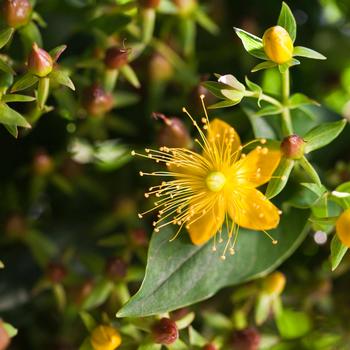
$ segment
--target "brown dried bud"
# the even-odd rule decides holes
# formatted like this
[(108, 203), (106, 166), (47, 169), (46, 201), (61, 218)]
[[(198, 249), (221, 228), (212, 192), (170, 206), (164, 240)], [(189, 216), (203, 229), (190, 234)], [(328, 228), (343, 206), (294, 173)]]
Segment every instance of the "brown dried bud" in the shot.
[(107, 261), (105, 269), (107, 276), (112, 279), (119, 279), (125, 277), (127, 272), (127, 264), (121, 258), (115, 257), (110, 257)]
[(3, 3), (3, 11), (4, 17), (6, 22), (10, 27), (17, 28), (21, 27), (25, 25), (29, 22), (32, 11), (32, 6), (28, 0), (5, 0)]
[(139, 228), (131, 231), (130, 234), (132, 242), (133, 243), (137, 246), (146, 246), (148, 243), (148, 238), (147, 234), (145, 230), (141, 228)]
[(260, 345), (260, 335), (256, 329), (254, 328), (247, 328), (247, 329), (240, 331), (236, 331), (233, 335), (230, 342), (231, 348), (237, 350), (258, 350)]
[(102, 116), (113, 108), (114, 102), (112, 94), (107, 92), (99, 85), (95, 83), (84, 91), (83, 100), (83, 105), (86, 110), (90, 115), (95, 116)]
[(126, 64), (127, 64), (130, 50), (128, 49), (117, 47), (110, 47), (106, 52), (104, 62), (108, 69), (118, 69)]
[(217, 350), (217, 348), (214, 344), (210, 343), (208, 344), (207, 344), (201, 349), (206, 350)]
[(67, 270), (63, 264), (54, 262), (50, 262), (47, 268), (47, 276), (51, 282), (56, 283), (61, 283), (67, 274)]
[(303, 157), (304, 153), (305, 145), (305, 141), (299, 136), (294, 134), (284, 138), (281, 144), (281, 150), (283, 154), (286, 158), (295, 159), (299, 159)]
[(5, 226), (5, 230), (6, 234), (12, 237), (23, 237), (27, 230), (27, 224), (25, 219), (24, 216), (19, 213), (13, 213), (6, 219)]
[(0, 350), (4, 350), (7, 349), (10, 344), (10, 337), (5, 329), (3, 324), (0, 320)]
[(175, 322), (167, 318), (163, 318), (153, 324), (152, 329), (152, 336), (155, 343), (165, 345), (169, 345), (173, 343), (177, 340), (179, 335), (177, 326)]
[(178, 148), (190, 148), (192, 145), (192, 141), (189, 133), (184, 123), (179, 118), (173, 117), (166, 117), (165, 115), (158, 113), (154, 113), (153, 117), (157, 119), (161, 119), (164, 123), (158, 133), (157, 138), (157, 142), (159, 146), (162, 146)]
[(140, 7), (141, 6), (145, 8), (157, 8), (159, 6), (160, 2), (160, 0), (139, 0)]
[(150, 77), (152, 80), (159, 81), (166, 81), (172, 78), (172, 77), (174, 73), (174, 69), (173, 67), (167, 59), (162, 55), (158, 53), (157, 53), (152, 56), (152, 57), (150, 61), (149, 70)]
[(44, 77), (51, 73), (51, 72), (53, 68), (53, 60), (49, 53), (47, 52), (43, 49), (39, 48), (37, 44), (33, 43), (32, 49), (29, 55), (28, 60), (28, 69), (30, 73), (39, 77)]
[(33, 159), (33, 170), (36, 175), (43, 176), (47, 175), (53, 171), (54, 167), (54, 163), (51, 157), (43, 150), (41, 150), (36, 153)]

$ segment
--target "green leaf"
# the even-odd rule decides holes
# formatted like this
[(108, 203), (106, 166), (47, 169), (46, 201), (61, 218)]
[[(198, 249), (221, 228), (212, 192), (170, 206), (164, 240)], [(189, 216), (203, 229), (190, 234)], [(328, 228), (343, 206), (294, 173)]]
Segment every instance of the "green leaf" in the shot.
[(310, 153), (310, 152), (321, 148), (327, 145), (335, 139), (341, 133), (344, 128), (347, 120), (343, 119), (335, 122), (324, 123), (314, 128), (306, 134), (303, 138), (306, 143), (305, 148), (305, 153)]
[[(228, 257), (224, 262), (220, 258), (224, 246), (218, 246), (218, 253), (212, 252), (212, 242), (197, 247), (191, 243), (186, 232), (179, 238), (172, 242), (168, 242), (174, 235), (176, 229), (171, 227), (164, 228), (160, 233), (154, 233), (150, 245), (145, 277), (140, 289), (118, 313), (117, 317), (140, 317), (171, 311), (204, 300), (215, 294), (218, 290), (226, 286), (240, 284), (246, 281), (263, 276), (273, 270), (292, 254), (304, 239), (308, 231), (308, 223), (309, 211), (291, 209), (282, 216), (279, 227), (270, 233), (280, 242), (275, 246), (260, 232), (241, 230), (237, 245), (236, 255)], [(223, 238), (228, 233), (224, 229)]]
[(8, 43), (12, 36), (14, 32), (14, 28), (6, 28), (8, 29), (1, 30), (0, 33), (0, 49), (2, 48)]
[(189, 327), (189, 339), (190, 345), (200, 347), (204, 347), (207, 342), (207, 340), (198, 332), (192, 327)]
[(136, 88), (140, 88), (141, 85), (135, 72), (131, 66), (129, 65), (124, 65), (124, 66), (120, 68), (120, 71), (123, 76), (128, 80), (130, 84), (134, 86)]
[(27, 128), (31, 128), (30, 124), (29, 124), (23, 116), (14, 110), (4, 103), (0, 101), (0, 123), (8, 125), (13, 125)]
[(283, 338), (288, 339), (293, 339), (301, 337), (307, 334), (311, 330), (312, 326), (311, 319), (306, 313), (302, 312), (296, 312), (292, 310), (284, 310), (277, 316), (276, 321), (279, 332)]
[(212, 109), (223, 108), (230, 107), (238, 104), (241, 101), (224, 100), (226, 101), (221, 101), (212, 105), (209, 106), (208, 109)]
[(327, 192), (327, 191), (326, 187), (321, 184), (309, 183), (299, 183), (303, 186), (307, 188), (311, 191), (315, 193), (318, 197), (318, 198), (322, 198), (320, 197)]
[(270, 314), (272, 308), (272, 304), (273, 298), (269, 295), (265, 293), (261, 293), (263, 294), (260, 294), (256, 301), (255, 310), (255, 321), (257, 325), (262, 325), (267, 319)]
[(16, 94), (6, 94), (8, 95), (4, 95), (2, 99), (2, 102), (8, 103), (11, 102), (31, 102), (35, 100), (35, 98), (31, 96)]
[(104, 14), (101, 16), (92, 20), (88, 25), (90, 28), (97, 29), (101, 30), (108, 35), (111, 35), (121, 29), (123, 29), (132, 21), (132, 17), (118, 13), (117, 14), (113, 13), (114, 14)]
[(95, 286), (89, 295), (84, 301), (82, 307), (83, 310), (89, 310), (97, 307), (101, 305), (106, 301), (110, 294), (113, 288), (113, 284), (111, 281), (107, 280), (102, 280)]
[(11, 66), (6, 62), (2, 59), (0, 59), (0, 70), (10, 74), (15, 75), (15, 73)]
[(293, 42), (295, 41), (296, 37), (297, 28), (295, 19), (293, 14), (288, 5), (284, 2), (283, 1), (281, 11), (278, 20), (278, 25), (286, 29), (290, 36)]
[(283, 157), (282, 158), (277, 168), (273, 174), (274, 178), (271, 179), (269, 183), (265, 194), (267, 198), (271, 199), (277, 195), (283, 190), (286, 185), (290, 175), (295, 163), (294, 160)]
[(274, 62), (270, 61), (266, 61), (261, 63), (260, 63), (254, 67), (251, 71), (252, 72), (256, 72), (262, 70), (276, 67), (278, 65)]
[(260, 138), (275, 139), (276, 135), (273, 129), (270, 125), (266, 120), (262, 118), (256, 117), (255, 112), (255, 110), (254, 110), (248, 106), (244, 105), (242, 108), (244, 112), (247, 116), (252, 126), (255, 138)]
[(300, 107), (300, 106), (311, 105), (315, 105), (319, 106), (319, 103), (311, 99), (305, 95), (301, 93), (296, 93), (291, 96), (288, 101), (288, 105), (290, 109), (294, 109)]
[(238, 36), (241, 40), (246, 51), (255, 57), (266, 60), (268, 59), (264, 51), (262, 40), (262, 39), (250, 33), (238, 28), (234, 28), (235, 31)]
[(67, 46), (65, 45), (60, 45), (51, 50), (49, 53), (52, 58), (54, 62), (56, 62), (62, 53), (66, 50)]
[(279, 114), (282, 112), (282, 108), (279, 107), (274, 105), (269, 105), (262, 108), (257, 112), (254, 114), (258, 117), (269, 116)]
[(18, 79), (14, 84), (11, 89), (11, 92), (15, 92), (27, 89), (35, 84), (39, 81), (39, 78), (29, 73), (26, 74)]
[(49, 77), (50, 79), (50, 81), (52, 81), (57, 84), (65, 86), (69, 88), (74, 91), (75, 91), (75, 87), (67, 72), (62, 70), (60, 70), (56, 69), (52, 71)]
[(293, 55), (294, 56), (306, 57), (308, 58), (322, 60), (328, 59), (325, 56), (314, 50), (301, 46), (297, 46), (294, 48)]
[(245, 81), (248, 88), (252, 91), (257, 93), (258, 94), (258, 98), (257, 102), (259, 107), (261, 107), (260, 103), (263, 92), (262, 88), (257, 84), (249, 80), (248, 77), (245, 77)]
[(189, 313), (179, 320), (176, 321), (177, 328), (180, 330), (187, 328), (193, 321), (195, 318), (195, 314), (196, 313), (192, 312), (190, 313)]
[(211, 18), (203, 11), (199, 8), (194, 11), (194, 15), (199, 25), (209, 32), (210, 33), (214, 35), (218, 34), (219, 30), (219, 28), (215, 22), (213, 22)]
[(339, 239), (336, 234), (335, 234), (331, 242), (331, 257), (330, 255), (332, 270), (333, 272), (338, 266), (342, 260), (348, 249)]
[(331, 192), (331, 199), (343, 208), (346, 209), (350, 208), (350, 182), (345, 182), (337, 187), (335, 190)]

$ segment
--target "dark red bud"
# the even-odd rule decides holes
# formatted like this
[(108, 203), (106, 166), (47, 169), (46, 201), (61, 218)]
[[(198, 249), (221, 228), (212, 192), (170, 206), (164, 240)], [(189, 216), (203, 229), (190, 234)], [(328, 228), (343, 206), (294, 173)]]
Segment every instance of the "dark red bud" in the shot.
[(33, 170), (36, 175), (43, 176), (47, 175), (53, 171), (54, 165), (52, 158), (44, 151), (38, 151), (35, 155), (33, 159)]
[(42, 49), (38, 47), (39, 46), (35, 43), (34, 43), (31, 51), (28, 58), (28, 69), (30, 73), (39, 77), (44, 77), (51, 73), (51, 72), (53, 68), (53, 60), (49, 53)]
[(105, 91), (102, 87), (97, 84), (94, 84), (88, 88), (84, 91), (83, 100), (83, 105), (86, 110), (90, 115), (95, 116), (101, 116), (110, 111), (113, 107), (114, 102), (112, 94)]
[(160, 2), (160, 0), (139, 0), (139, 3), (142, 7), (147, 8), (157, 8), (159, 6)]
[(148, 238), (147, 234), (145, 230), (141, 228), (139, 228), (131, 231), (130, 234), (132, 242), (137, 246), (146, 246), (148, 243)]
[(161, 128), (158, 133), (157, 142), (160, 147), (164, 146), (174, 148), (190, 148), (192, 144), (192, 141), (189, 133), (184, 123), (179, 118), (173, 117), (166, 117), (165, 115), (157, 113), (152, 114), (154, 117), (163, 121), (163, 124)]
[(105, 270), (108, 277), (112, 279), (119, 279), (125, 277), (127, 272), (127, 264), (121, 259), (117, 257), (110, 257), (107, 261)]
[(110, 47), (106, 52), (105, 58), (104, 61), (108, 69), (118, 69), (126, 64), (127, 64), (130, 50), (124, 48), (114, 47)]
[(206, 350), (217, 350), (217, 348), (214, 344), (210, 343), (208, 344), (207, 344), (201, 349)]
[(171, 311), (170, 317), (173, 321), (177, 321), (185, 317), (190, 311), (188, 308), (183, 308), (176, 310), (172, 312)]
[(27, 229), (27, 224), (25, 219), (24, 216), (18, 213), (12, 213), (6, 220), (5, 226), (5, 230), (6, 234), (12, 237), (21, 237), (26, 233)]
[(155, 343), (165, 345), (169, 345), (173, 343), (177, 340), (179, 335), (177, 327), (175, 322), (170, 319), (166, 318), (163, 318), (153, 324), (152, 329), (152, 336)]
[(230, 342), (231, 348), (235, 350), (258, 350), (260, 345), (260, 335), (256, 329), (254, 328), (247, 328), (247, 329), (240, 331), (236, 331), (233, 335)]
[(303, 158), (305, 146), (305, 142), (300, 136), (296, 135), (291, 135), (285, 138), (284, 138), (281, 144), (281, 150), (283, 154), (286, 158), (297, 159)]
[(3, 5), (3, 11), (4, 17), (6, 22), (10, 27), (17, 28), (21, 27), (25, 25), (29, 22), (32, 10), (32, 6), (28, 0), (4, 0)]
[(3, 323), (0, 320), (0, 350), (4, 350), (7, 349), (10, 344), (10, 338), (7, 332), (4, 327)]
[(60, 263), (52, 262), (48, 264), (47, 271), (47, 275), (50, 281), (54, 283), (61, 283), (66, 276), (67, 275), (67, 271), (66, 267), (62, 264)]

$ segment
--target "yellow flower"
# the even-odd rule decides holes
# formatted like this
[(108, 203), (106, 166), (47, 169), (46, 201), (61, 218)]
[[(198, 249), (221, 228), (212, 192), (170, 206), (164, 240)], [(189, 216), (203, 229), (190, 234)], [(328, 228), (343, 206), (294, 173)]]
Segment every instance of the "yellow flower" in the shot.
[(338, 237), (342, 243), (346, 246), (350, 248), (350, 209), (346, 209), (338, 218), (336, 222), (336, 232)]
[(120, 335), (116, 329), (110, 326), (104, 325), (100, 325), (93, 330), (91, 334), (91, 339), (90, 337), (91, 344), (94, 350), (113, 350), (117, 348), (118, 348), (121, 343), (121, 339)]
[(266, 30), (263, 36), (263, 44), (264, 50), (269, 59), (274, 62), (278, 64), (282, 64), (287, 62), (292, 59), (294, 49), (292, 40), (289, 34), (283, 27), (279, 26), (275, 26)]
[[(157, 186), (151, 187), (145, 195), (147, 197), (153, 195), (157, 198), (154, 208), (139, 215), (140, 219), (145, 214), (153, 210), (158, 210), (158, 220), (153, 223), (156, 232), (166, 225), (173, 224), (180, 226), (175, 238), (184, 226), (188, 230), (192, 243), (199, 245), (204, 243), (221, 231), (223, 224), (227, 225), (228, 239), (222, 257), (224, 259), (227, 250), (234, 255), (234, 247), (237, 237), (239, 227), (263, 231), (275, 228), (278, 224), (280, 211), (256, 188), (268, 182), (279, 163), (281, 156), (280, 151), (270, 150), (262, 145), (267, 141), (261, 140), (259, 145), (247, 155), (243, 154), (240, 139), (234, 128), (218, 118), (209, 123), (202, 96), (201, 96), (206, 118), (202, 119), (207, 135), (186, 110), (183, 111), (191, 118), (200, 135), (200, 140), (195, 140), (200, 146), (202, 150), (201, 155), (189, 149), (162, 147), (158, 150), (145, 149), (146, 155), (139, 154), (133, 151), (133, 155), (138, 155), (146, 157), (155, 161), (165, 163), (167, 167), (166, 171), (158, 171), (151, 173), (140, 172), (140, 176), (147, 175), (171, 178)], [(215, 238), (213, 250), (217, 250)]]

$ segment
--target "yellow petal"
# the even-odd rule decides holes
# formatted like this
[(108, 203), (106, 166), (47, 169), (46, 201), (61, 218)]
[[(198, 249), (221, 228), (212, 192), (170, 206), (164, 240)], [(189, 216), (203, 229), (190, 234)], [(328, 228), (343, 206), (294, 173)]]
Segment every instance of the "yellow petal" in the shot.
[(213, 207), (204, 214), (200, 213), (194, 217), (188, 229), (189, 234), (192, 241), (195, 245), (200, 245), (206, 242), (218, 232), (222, 225), (225, 217), (225, 209), (224, 205), (223, 200), (217, 199)]
[(270, 180), (280, 161), (281, 157), (281, 152), (278, 150), (270, 150), (265, 147), (258, 147), (252, 151), (244, 158), (239, 161), (233, 165), (233, 171), (235, 175), (235, 178), (239, 185), (243, 185), (244, 184), (249, 186), (256, 187), (260, 186)]
[(223, 165), (232, 164), (239, 155), (239, 148), (241, 144), (239, 136), (233, 127), (223, 121), (219, 119), (214, 119), (210, 124), (207, 137), (209, 145), (210, 151), (206, 149), (204, 152), (204, 156), (209, 159), (214, 163), (214, 167), (219, 168)]
[(346, 246), (350, 248), (350, 209), (347, 209), (340, 215), (336, 222), (336, 232), (338, 237), (342, 243)]
[(270, 230), (278, 226), (280, 217), (278, 208), (273, 205), (262, 193), (255, 189), (246, 187), (234, 190), (231, 194), (231, 200), (228, 206), (228, 212), (232, 220), (237, 224), (242, 227), (254, 230)]

